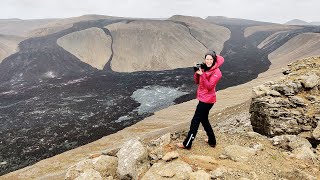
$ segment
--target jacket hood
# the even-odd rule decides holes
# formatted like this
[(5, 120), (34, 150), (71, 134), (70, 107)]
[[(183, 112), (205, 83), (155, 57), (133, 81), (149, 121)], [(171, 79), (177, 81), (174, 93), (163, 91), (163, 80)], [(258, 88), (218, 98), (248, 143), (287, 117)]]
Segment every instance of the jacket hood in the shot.
[(224, 62), (224, 58), (222, 56), (218, 55), (217, 56), (217, 57), (215, 65), (212, 67), (211, 67), (209, 71), (213, 71), (215, 69), (219, 68)]

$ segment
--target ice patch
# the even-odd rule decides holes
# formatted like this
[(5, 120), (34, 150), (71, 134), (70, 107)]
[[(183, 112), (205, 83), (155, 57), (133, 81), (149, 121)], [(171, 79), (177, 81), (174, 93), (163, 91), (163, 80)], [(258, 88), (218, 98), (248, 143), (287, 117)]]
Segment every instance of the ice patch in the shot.
[(141, 104), (138, 108), (138, 113), (140, 114), (147, 113), (151, 113), (167, 107), (174, 104), (173, 101), (177, 98), (188, 93), (180, 91), (174, 88), (165, 87), (161, 86), (147, 86), (142, 89), (139, 89), (134, 92), (133, 93), (131, 97), (137, 101)]

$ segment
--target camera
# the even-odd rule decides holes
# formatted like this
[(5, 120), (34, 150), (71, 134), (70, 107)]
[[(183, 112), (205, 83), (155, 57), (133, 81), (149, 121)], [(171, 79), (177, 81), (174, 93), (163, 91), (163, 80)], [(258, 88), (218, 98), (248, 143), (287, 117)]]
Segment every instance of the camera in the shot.
[(192, 67), (194, 68), (194, 72), (198, 71), (200, 69), (198, 68), (204, 69), (204, 64), (202, 63), (197, 63)]

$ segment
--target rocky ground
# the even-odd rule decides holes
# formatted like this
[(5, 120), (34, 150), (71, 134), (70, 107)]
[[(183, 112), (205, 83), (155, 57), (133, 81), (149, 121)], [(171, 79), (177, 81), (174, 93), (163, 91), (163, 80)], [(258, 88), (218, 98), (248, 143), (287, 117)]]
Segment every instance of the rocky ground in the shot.
[[(121, 149), (117, 149), (99, 154), (95, 154), (72, 167), (67, 172), (66, 179), (72, 179), (76, 177), (80, 179), (86, 179), (92, 177), (99, 179), (116, 179), (130, 177), (142, 179), (249, 179), (315, 179), (320, 178), (320, 149), (315, 150), (317, 154), (317, 158), (310, 158), (300, 159), (292, 155), (293, 152), (274, 146), (273, 140), (252, 131), (252, 127), (250, 124), (250, 114), (248, 113), (250, 102), (245, 103), (234, 107), (229, 108), (222, 112), (210, 117), (211, 120), (218, 120), (213, 124), (218, 143), (215, 148), (210, 147), (205, 141), (206, 136), (204, 131), (200, 129), (195, 141), (191, 150), (179, 149), (174, 145), (178, 142), (182, 142), (187, 133), (185, 130), (169, 133), (154, 139), (131, 140), (124, 145)], [(101, 173), (100, 163), (105, 165), (109, 163), (108, 172), (111, 174)], [(117, 169), (121, 168), (122, 175), (116, 173)], [(138, 161), (134, 161), (128, 157), (135, 157)], [(151, 168), (148, 164), (152, 164)]]

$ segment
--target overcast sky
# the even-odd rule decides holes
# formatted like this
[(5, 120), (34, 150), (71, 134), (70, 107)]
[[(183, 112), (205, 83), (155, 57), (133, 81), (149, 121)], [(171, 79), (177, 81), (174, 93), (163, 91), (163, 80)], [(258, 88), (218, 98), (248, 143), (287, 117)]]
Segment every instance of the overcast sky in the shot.
[(27, 19), (60, 18), (73, 17), (88, 14), (96, 14), (113, 16), (128, 17), (153, 18), (167, 18), (177, 14), (182, 15), (196, 16), (204, 18), (208, 16), (224, 16), (234, 18), (239, 18), (263, 21), (279, 23), (284, 23), (293, 19), (300, 19), (308, 22), (315, 21), (320, 21), (320, 15), (319, 10), (320, 4), (320, 0), (0, 0), (0, 19), (14, 18)]

